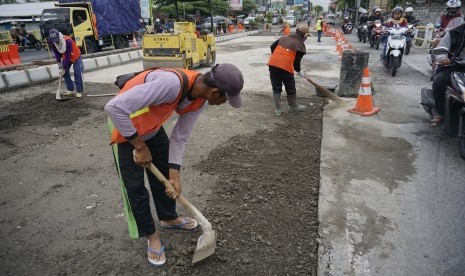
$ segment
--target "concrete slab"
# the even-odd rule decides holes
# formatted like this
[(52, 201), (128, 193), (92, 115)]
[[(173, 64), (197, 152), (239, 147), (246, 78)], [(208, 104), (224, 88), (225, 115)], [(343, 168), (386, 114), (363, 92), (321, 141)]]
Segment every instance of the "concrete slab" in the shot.
[(109, 62), (106, 56), (102, 56), (104, 57), (99, 57), (95, 58), (95, 60), (99, 69), (108, 67), (109, 66)]
[(89, 58), (87, 59), (83, 59), (83, 63), (84, 71), (89, 71), (96, 70), (98, 68), (96, 62), (94, 58)]
[(52, 78), (54, 79), (59, 77), (59, 69), (57, 65), (55, 64), (53, 65), (49, 65), (44, 67), (45, 69), (46, 70), (47, 70), (51, 77)]
[(6, 81), (8, 88), (11, 88), (26, 85), (30, 83), (31, 82), (26, 71), (25, 70), (22, 70), (18, 71), (8, 71), (3, 73), (4, 79)]
[(124, 53), (121, 53), (119, 54), (121, 62), (124, 63), (130, 62), (131, 60), (130, 56), (128, 52)]
[(137, 51), (133, 51), (129, 52), (130, 59), (133, 61), (135, 61), (139, 59), (140, 57)]
[(122, 62), (121, 61), (119, 54), (115, 54), (107, 56), (110, 66), (117, 65), (118, 65)]
[(7, 87), (7, 85), (3, 77), (3, 75), (0, 75), (0, 91), (5, 90)]
[(47, 70), (41, 67), (37, 67), (39, 68), (35, 68), (27, 69), (26, 71), (29, 76), (30, 80), (33, 82), (37, 82), (49, 80), (51, 79), (51, 77)]

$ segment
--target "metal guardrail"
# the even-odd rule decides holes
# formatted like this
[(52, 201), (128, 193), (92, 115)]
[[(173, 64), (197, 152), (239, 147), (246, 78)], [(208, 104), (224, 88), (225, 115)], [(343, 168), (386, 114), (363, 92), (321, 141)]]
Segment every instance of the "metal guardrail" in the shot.
[(425, 26), (417, 26), (416, 29), (415, 35), (413, 39), (413, 45), (423, 48), (429, 48), (433, 40), (434, 26), (433, 24), (428, 24)]

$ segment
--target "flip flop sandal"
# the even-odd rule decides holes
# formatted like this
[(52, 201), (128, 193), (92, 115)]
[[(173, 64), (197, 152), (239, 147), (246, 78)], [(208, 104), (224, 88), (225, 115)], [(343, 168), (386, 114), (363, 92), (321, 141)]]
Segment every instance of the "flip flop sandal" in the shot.
[[(160, 251), (158, 251), (150, 247), (150, 243), (148, 239), (147, 241), (148, 243), (147, 250), (148, 252), (153, 253), (161, 257), (161, 255), (165, 252), (165, 248), (162, 244)], [(164, 265), (166, 262), (166, 256), (164, 260), (162, 260), (156, 261), (150, 258), (149, 254), (147, 257), (148, 257), (149, 264), (156, 267), (160, 267)]]
[(431, 128), (432, 127), (436, 127), (443, 123), (443, 118), (433, 118), (430, 123)]
[[(182, 219), (183, 223), (172, 225), (161, 225), (162, 228), (171, 229), (192, 230), (193, 230), (197, 228), (198, 224), (198, 222), (194, 219), (188, 217), (184, 217), (180, 219)], [(194, 226), (189, 228), (186, 228), (185, 226), (190, 223), (194, 223)]]

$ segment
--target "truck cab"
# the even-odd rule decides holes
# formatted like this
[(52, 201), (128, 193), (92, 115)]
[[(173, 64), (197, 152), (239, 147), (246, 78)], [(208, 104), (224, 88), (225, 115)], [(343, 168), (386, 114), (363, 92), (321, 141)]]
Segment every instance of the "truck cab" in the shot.
[(50, 9), (44, 9), (41, 16), (40, 28), (42, 37), (44, 38), (48, 38), (50, 29), (56, 29), (65, 35), (69, 36), (73, 39), (84, 54), (93, 53), (99, 51), (104, 47), (114, 46), (114, 48), (119, 49), (124, 48), (129, 46), (129, 39), (128, 35), (132, 35), (132, 33), (125, 33), (106, 35), (100, 35), (97, 26), (97, 21), (90, 2), (75, 2), (73, 3), (63, 3), (55, 4), (56, 8)]

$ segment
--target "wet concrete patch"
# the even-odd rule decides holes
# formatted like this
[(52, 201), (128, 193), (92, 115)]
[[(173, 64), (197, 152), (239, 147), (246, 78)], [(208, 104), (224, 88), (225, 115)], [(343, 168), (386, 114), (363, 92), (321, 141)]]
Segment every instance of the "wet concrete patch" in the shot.
[[(401, 182), (406, 182), (410, 180), (409, 177), (414, 174), (416, 170), (413, 165), (416, 155), (413, 151), (413, 147), (409, 142), (404, 139), (396, 137), (386, 137), (382, 136), (381, 131), (367, 126), (363, 126), (356, 127), (345, 125), (341, 125), (337, 133), (345, 138), (345, 146), (338, 149), (338, 155), (345, 155), (352, 156), (352, 158), (342, 158), (338, 161), (342, 163), (338, 167), (343, 169), (346, 178), (360, 180), (370, 179), (375, 176), (375, 180), (384, 184), (391, 192), (399, 186)], [(369, 147), (370, 151), (366, 151)]]

